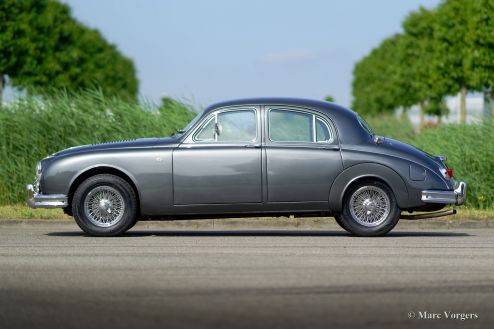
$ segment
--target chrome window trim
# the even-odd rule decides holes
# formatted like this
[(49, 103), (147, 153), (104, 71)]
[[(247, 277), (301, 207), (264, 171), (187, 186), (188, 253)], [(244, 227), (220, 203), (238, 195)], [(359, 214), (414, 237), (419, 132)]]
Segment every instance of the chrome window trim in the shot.
[[(336, 139), (336, 130), (332, 124), (328, 123), (328, 120), (320, 114), (318, 112), (317, 114), (310, 110), (297, 109), (282, 107), (273, 107), (267, 109), (266, 114), (267, 118), (266, 123), (268, 128), (267, 131), (267, 141), (274, 143), (289, 143), (312, 144), (334, 144)], [(270, 114), (272, 110), (279, 111), (297, 112), (303, 114), (312, 116), (312, 141), (278, 141), (271, 139), (271, 135)], [(316, 124), (315, 124), (318, 119), (325, 124), (331, 136), (331, 140), (317, 142)]]
[(203, 124), (200, 125), (198, 129), (194, 132), (192, 140), (195, 142), (216, 142), (216, 133), (215, 136), (214, 135), (213, 140), (209, 139), (196, 139), (197, 135), (199, 135), (208, 124), (213, 120), (214, 120), (216, 124), (217, 120), (217, 115), (212, 115), (205, 120)]
[(313, 142), (317, 142), (316, 124), (316, 116), (314, 115), (312, 115), (312, 140)]
[(328, 131), (329, 135), (329, 140), (317, 141), (317, 126), (315, 126), (315, 142), (318, 143), (327, 143), (331, 144), (334, 142), (335, 138), (335, 133), (333, 129), (331, 129), (327, 122), (321, 118), (316, 115), (315, 116), (315, 123), (316, 125), (318, 120), (323, 123), (326, 127)]
[[(253, 143), (259, 140), (259, 128), (260, 122), (259, 111), (257, 108), (249, 107), (241, 107), (237, 108), (228, 108), (215, 111), (208, 116), (204, 120), (195, 130), (192, 134), (191, 142), (199, 144), (236, 144)], [(255, 138), (251, 140), (245, 141), (217, 141), (217, 135), (214, 136), (214, 140), (200, 140), (196, 139), (196, 136), (201, 133), (202, 129), (207, 125), (214, 119), (217, 124), (218, 116), (219, 114), (229, 112), (238, 112), (240, 111), (249, 111), (254, 112), (255, 121), (256, 125), (256, 131)]]

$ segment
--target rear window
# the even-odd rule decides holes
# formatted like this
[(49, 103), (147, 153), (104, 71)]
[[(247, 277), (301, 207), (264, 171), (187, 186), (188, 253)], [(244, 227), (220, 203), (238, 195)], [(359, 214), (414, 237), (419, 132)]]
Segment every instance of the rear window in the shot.
[(375, 134), (374, 131), (373, 131), (365, 120), (357, 114), (356, 115), (356, 116), (360, 124), (364, 129), (365, 130), (372, 136), (376, 135)]

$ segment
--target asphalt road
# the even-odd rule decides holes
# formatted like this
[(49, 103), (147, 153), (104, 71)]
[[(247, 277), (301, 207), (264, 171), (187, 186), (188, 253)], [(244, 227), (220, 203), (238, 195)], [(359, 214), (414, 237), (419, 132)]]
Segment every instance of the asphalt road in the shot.
[[(173, 231), (138, 227), (125, 236), (117, 238), (95, 238), (84, 236), (73, 223), (59, 224), (18, 224), (0, 225), (0, 328), (262, 328), (425, 328), (494, 328), (494, 229), (461, 229), (395, 230), (385, 238), (354, 238), (337, 229), (324, 231), (203, 231)], [(435, 319), (420, 319), (426, 315)]]

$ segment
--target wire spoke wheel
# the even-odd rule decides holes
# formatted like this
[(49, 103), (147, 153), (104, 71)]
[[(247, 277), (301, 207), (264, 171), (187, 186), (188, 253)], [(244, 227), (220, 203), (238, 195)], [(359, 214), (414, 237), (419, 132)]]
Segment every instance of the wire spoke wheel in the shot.
[(125, 211), (125, 203), (122, 194), (116, 189), (110, 186), (98, 186), (90, 190), (84, 198), (84, 212), (88, 220), (93, 224), (99, 227), (109, 227), (114, 225), (122, 219)]
[(377, 186), (366, 186), (361, 187), (355, 191), (354, 191), (349, 200), (349, 207), (350, 213), (354, 220), (359, 224), (368, 227), (374, 227), (383, 223), (387, 218), (390, 212), (391, 203), (388, 195), (384, 190)]

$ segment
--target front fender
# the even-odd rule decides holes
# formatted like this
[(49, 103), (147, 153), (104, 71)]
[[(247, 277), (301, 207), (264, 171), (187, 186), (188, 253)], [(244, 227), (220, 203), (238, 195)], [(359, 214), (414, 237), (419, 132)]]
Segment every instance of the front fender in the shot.
[(53, 158), (43, 171), (42, 186), (43, 193), (52, 194), (63, 194), (68, 195), (71, 187), (75, 180), (89, 170), (91, 171), (98, 168), (108, 168), (119, 172), (130, 179), (136, 188), (139, 195), (141, 213), (145, 215), (164, 214), (169, 213), (173, 204), (172, 149), (156, 149), (115, 150), (63, 156)]
[(374, 178), (384, 181), (392, 190), (396, 199), (397, 203), (400, 208), (407, 208), (408, 206), (409, 195), (407, 186), (403, 178), (394, 170), (384, 165), (373, 163), (362, 163), (350, 167), (342, 171), (337, 177), (331, 187), (329, 199), (329, 208), (333, 211), (341, 211), (343, 207), (343, 201), (344, 195), (350, 185), (358, 180), (366, 178)]

